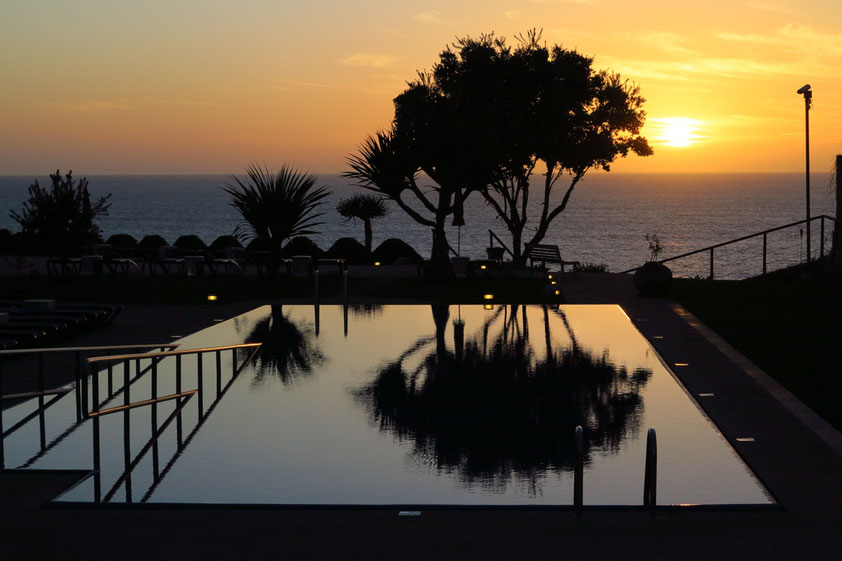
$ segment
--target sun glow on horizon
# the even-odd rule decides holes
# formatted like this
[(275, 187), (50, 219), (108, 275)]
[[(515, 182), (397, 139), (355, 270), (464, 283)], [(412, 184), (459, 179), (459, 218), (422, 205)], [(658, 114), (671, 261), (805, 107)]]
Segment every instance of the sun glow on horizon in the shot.
[(663, 118), (648, 119), (655, 132), (652, 139), (666, 146), (681, 148), (687, 147), (693, 145), (705, 137), (700, 134), (705, 124), (700, 120), (682, 117), (669, 117)]

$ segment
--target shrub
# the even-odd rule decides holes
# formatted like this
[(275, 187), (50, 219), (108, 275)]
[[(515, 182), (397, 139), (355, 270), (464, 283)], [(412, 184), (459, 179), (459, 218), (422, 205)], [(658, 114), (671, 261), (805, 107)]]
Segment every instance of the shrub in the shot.
[(180, 250), (195, 251), (205, 251), (207, 248), (206, 244), (196, 235), (182, 235), (172, 244)]
[(148, 235), (144, 236), (138, 244), (138, 247), (142, 249), (156, 249), (161, 247), (170, 245), (164, 238), (158, 235)]
[(314, 258), (318, 258), (322, 256), (324, 252), (310, 239), (304, 236), (300, 236), (292, 239), (283, 249), (283, 253), (288, 256), (299, 255), (308, 255)]
[(396, 238), (389, 238), (380, 244), (372, 253), (372, 260), (380, 262), (384, 264), (395, 264), (398, 260), (410, 262), (416, 264), (423, 264), (423, 258), (410, 246), (405, 242)]
[(211, 243), (210, 248), (212, 251), (216, 251), (221, 250), (232, 248), (241, 248), (243, 247), (239, 240), (235, 237), (231, 235), (222, 235), (218, 237)]
[(94, 222), (98, 217), (107, 215), (110, 205), (107, 201), (111, 194), (92, 202), (87, 188), (88, 183), (86, 178), (82, 178), (77, 184), (72, 177), (72, 170), (63, 177), (58, 170), (50, 176), (52, 184), (49, 188), (40, 186), (37, 180), (29, 188), (29, 199), (25, 202), (20, 212), (12, 211), (9, 216), (20, 225), (24, 234), (31, 236), (39, 248), (50, 253), (68, 253), (72, 248), (101, 241), (99, 226)]
[(575, 272), (594, 273), (605, 273), (609, 272), (607, 264), (601, 263), (582, 263), (580, 264), (575, 264), (573, 268)]
[(360, 242), (355, 239), (348, 237), (337, 239), (326, 253), (326, 257), (345, 259), (348, 263), (357, 264), (362, 264), (366, 263), (366, 249)]
[(137, 240), (132, 236), (128, 234), (114, 234), (108, 238), (106, 242), (116, 248), (136, 248), (138, 244)]

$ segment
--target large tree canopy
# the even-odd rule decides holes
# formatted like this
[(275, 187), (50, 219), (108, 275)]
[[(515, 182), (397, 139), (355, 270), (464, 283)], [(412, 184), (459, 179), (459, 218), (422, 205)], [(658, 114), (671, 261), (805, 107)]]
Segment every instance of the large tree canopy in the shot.
[[(446, 219), (452, 214), (454, 223), (463, 224), (463, 202), (473, 191), (480, 191), (512, 232), (516, 260), (520, 260), (522, 235), (527, 222), (529, 179), (540, 162), (546, 166), (541, 212), (531, 241), (535, 243), (544, 237), (551, 221), (564, 210), (577, 183), (591, 167), (608, 169), (612, 161), (631, 152), (647, 156), (653, 151), (639, 132), (645, 118), (639, 89), (612, 73), (592, 69), (592, 59), (562, 47), (542, 45), (538, 31), (520, 37), (516, 49), (492, 34), (463, 39), (441, 53), (431, 73), (421, 73), (395, 100), (395, 113), (391, 128), (369, 137), (349, 160), (351, 170), (346, 175), (391, 199), (418, 222), (433, 228), (432, 264), (441, 266), (447, 262)], [(561, 202), (551, 207), (550, 195), (559, 178), (568, 173), (572, 179)], [(418, 185), (420, 171), (433, 183), (428, 190)]]

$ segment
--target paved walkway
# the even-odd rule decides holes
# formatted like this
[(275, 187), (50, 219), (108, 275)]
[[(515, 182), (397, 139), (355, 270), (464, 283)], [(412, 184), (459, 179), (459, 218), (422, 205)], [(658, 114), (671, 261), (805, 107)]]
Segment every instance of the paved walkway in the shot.
[[(667, 511), (650, 521), (641, 511), (589, 511), (584, 520), (576, 520), (569, 511), (425, 511), (420, 517), (405, 518), (392, 511), (257, 509), (253, 508), (129, 509), (65, 509), (39, 506), (79, 476), (73, 473), (5, 473), (0, 476), (0, 551), (5, 559), (370, 559), (610, 559), (834, 559), (842, 558), (842, 458), (834, 448), (833, 434), (818, 435), (809, 417), (780, 391), (772, 390), (736, 356), (669, 300), (637, 298), (628, 277), (583, 274), (564, 278), (561, 284), (570, 303), (619, 303), (693, 395), (713, 393), (712, 397), (696, 399), (784, 508), (779, 511)], [(143, 322), (145, 310), (127, 311), (125, 325), (114, 323), (113, 331), (139, 338), (161, 315), (153, 312), (149, 325)], [(200, 310), (182, 310), (199, 323)], [(106, 342), (110, 336), (107, 329), (97, 336)], [(743, 437), (753, 438), (753, 442), (736, 442)], [(220, 318), (202, 316), (206, 323)]]

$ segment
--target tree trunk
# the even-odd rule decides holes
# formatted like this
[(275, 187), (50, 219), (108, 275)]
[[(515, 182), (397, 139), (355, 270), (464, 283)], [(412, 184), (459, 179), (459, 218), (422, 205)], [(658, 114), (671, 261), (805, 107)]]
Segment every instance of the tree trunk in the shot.
[(366, 218), (364, 221), (364, 237), (365, 245), (366, 259), (370, 259), (372, 248), (372, 237), (373, 239), (371, 220)]
[(430, 268), (430, 277), (435, 280), (443, 280), (450, 277), (450, 266), (448, 245), (445, 231), (446, 215), (442, 215), (436, 217), (436, 223), (433, 232), (433, 237)]
[(430, 268), (429, 275), (434, 280), (444, 280), (450, 278), (452, 274), (449, 257), (449, 245), (447, 242), (445, 229), (447, 216), (449, 214), (451, 194), (442, 189), (440, 193), (434, 225)]
[(445, 360), (447, 353), (447, 347), (445, 338), (445, 334), (449, 317), (449, 305), (445, 304), (433, 304), (431, 307), (435, 327), (436, 337), (436, 352), (437, 360), (440, 364)]
[(512, 244), (513, 262), (516, 267), (520, 267), (524, 265), (526, 261), (526, 257), (522, 249), (522, 235), (523, 225), (519, 225), (521, 226), (512, 230)]

